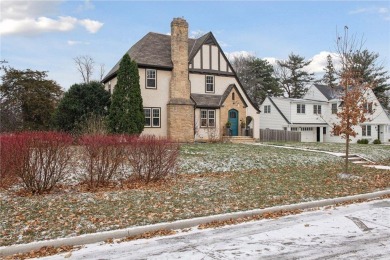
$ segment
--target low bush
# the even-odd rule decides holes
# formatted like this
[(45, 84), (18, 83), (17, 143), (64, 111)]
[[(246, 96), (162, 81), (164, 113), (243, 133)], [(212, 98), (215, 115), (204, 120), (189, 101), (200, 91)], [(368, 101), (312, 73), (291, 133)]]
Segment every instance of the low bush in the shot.
[(179, 152), (180, 147), (178, 143), (173, 142), (166, 138), (151, 136), (142, 136), (138, 138), (132, 138), (129, 143), (127, 151), (127, 157), (135, 177), (144, 181), (147, 183), (151, 181), (156, 181), (165, 178), (170, 175), (175, 174), (177, 167)]
[(2, 176), (6, 176), (12, 178), (18, 178), (26, 190), (34, 194), (40, 194), (52, 190), (56, 184), (65, 178), (70, 168), (69, 165), (72, 155), (70, 147), (74, 139), (68, 134), (54, 132), (25, 132), (21, 133), (1, 137), (2, 153)]
[(125, 156), (125, 144), (126, 146), (125, 138), (121, 136), (107, 135), (85, 135), (80, 137), (79, 141), (81, 154), (80, 162), (84, 172), (79, 176), (81, 181), (87, 184), (89, 188), (93, 189), (105, 186), (111, 182), (114, 179), (120, 175), (120, 169), (124, 162)]
[(379, 139), (375, 139), (373, 142), (373, 144), (381, 144), (381, 141)]
[(357, 143), (360, 144), (368, 144), (369, 142), (369, 140), (367, 139), (361, 139), (357, 140)]

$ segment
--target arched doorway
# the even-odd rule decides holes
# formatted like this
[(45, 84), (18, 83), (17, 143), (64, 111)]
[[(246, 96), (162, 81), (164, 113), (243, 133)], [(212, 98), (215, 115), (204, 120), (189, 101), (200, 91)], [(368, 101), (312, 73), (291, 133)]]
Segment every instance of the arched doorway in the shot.
[(228, 115), (228, 120), (231, 124), (231, 135), (234, 136), (238, 136), (238, 117), (239, 119), (238, 111), (234, 109), (230, 109)]

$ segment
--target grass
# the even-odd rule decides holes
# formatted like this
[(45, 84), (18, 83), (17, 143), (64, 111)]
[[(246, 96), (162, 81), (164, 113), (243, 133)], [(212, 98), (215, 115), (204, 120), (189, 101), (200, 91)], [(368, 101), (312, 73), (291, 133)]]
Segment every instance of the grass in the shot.
[(352, 178), (339, 178), (342, 166), (341, 159), (325, 154), (261, 146), (222, 144), (195, 144), (182, 146), (181, 154), (182, 172), (189, 172), (193, 174), (181, 174), (176, 178), (160, 184), (153, 184), (149, 186), (139, 185), (132, 189), (119, 189), (114, 188), (94, 193), (78, 191), (74, 188), (69, 190), (59, 190), (55, 193), (41, 196), (17, 196), (11, 193), (0, 193), (1, 202), (0, 213), (0, 246), (64, 237), (74, 236), (82, 234), (195, 217), (252, 209), (369, 192), (390, 187), (390, 175), (388, 171), (378, 170), (351, 165)]
[[(359, 155), (378, 163), (388, 162), (390, 157), (390, 145), (361, 144), (352, 143), (350, 146), (350, 153)], [(297, 143), (293, 142), (289, 143), (280, 143), (274, 142), (276, 143), (264, 143), (269, 144), (302, 148), (317, 150), (328, 151), (332, 152), (345, 153), (345, 143)]]

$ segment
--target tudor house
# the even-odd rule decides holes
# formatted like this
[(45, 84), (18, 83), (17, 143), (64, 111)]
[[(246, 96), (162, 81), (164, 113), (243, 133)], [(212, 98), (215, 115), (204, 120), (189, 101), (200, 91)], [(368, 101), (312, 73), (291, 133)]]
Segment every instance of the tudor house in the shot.
[[(338, 92), (325, 85), (313, 84), (302, 99), (297, 99), (281, 97), (267, 97), (263, 102), (261, 106), (262, 112), (260, 116), (261, 124), (260, 129), (269, 129), (293, 131), (301, 132), (301, 142), (346, 142), (341, 137), (332, 133), (333, 123), (337, 123), (339, 119), (337, 118), (336, 113), (341, 110), (342, 103)], [(371, 112), (367, 117), (369, 120), (354, 128), (358, 134), (355, 138), (351, 138), (353, 143), (360, 139), (367, 139), (371, 142), (377, 138), (383, 143), (389, 142), (390, 136), (390, 118), (384, 109), (380, 104), (372, 90), (370, 88), (365, 94), (367, 102), (367, 110)]]
[[(243, 135), (249, 131), (241, 131), (241, 122), (248, 123), (247, 128), (251, 128), (252, 137), (259, 139), (259, 109), (250, 100), (241, 85), (232, 67), (211, 31), (198, 39), (188, 38), (188, 24), (183, 18), (175, 18), (171, 23), (171, 35), (160, 34), (150, 32), (130, 48), (127, 53), (137, 62), (139, 70), (141, 91), (145, 116), (145, 126), (143, 134), (147, 134), (159, 136), (165, 136), (181, 142), (189, 142), (222, 138), (227, 133), (234, 136)], [(112, 93), (117, 81), (117, 72), (120, 61), (116, 64), (102, 80), (106, 89)], [(229, 132), (226, 127), (228, 120), (231, 125)]]

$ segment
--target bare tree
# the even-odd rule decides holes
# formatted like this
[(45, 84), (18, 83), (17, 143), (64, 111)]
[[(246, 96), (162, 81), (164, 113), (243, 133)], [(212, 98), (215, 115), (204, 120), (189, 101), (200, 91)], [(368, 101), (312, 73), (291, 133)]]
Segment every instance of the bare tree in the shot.
[(354, 61), (353, 57), (361, 53), (363, 41), (359, 42), (356, 41), (356, 37), (348, 35), (348, 27), (345, 25), (344, 32), (344, 36), (337, 35), (336, 46), (337, 53), (341, 64), (341, 70), (338, 72), (341, 89), (340, 97), (342, 106), (340, 111), (337, 114), (338, 122), (333, 124), (333, 134), (342, 135), (340, 136), (346, 140), (346, 152), (344, 173), (348, 173), (348, 169), (349, 145), (352, 137), (356, 137), (357, 133), (354, 128), (356, 126), (363, 123), (369, 119), (369, 114), (373, 114), (372, 106), (374, 105), (367, 102), (367, 90), (373, 88), (374, 84), (363, 83), (362, 78), (363, 76), (359, 67)]
[(100, 69), (99, 73), (100, 71), (100, 76), (99, 80), (102, 81), (105, 73), (105, 64), (101, 63), (100, 65)]
[(88, 84), (91, 81), (91, 77), (93, 73), (94, 69), (94, 62), (93, 58), (88, 55), (84, 55), (82, 56), (78, 56), (74, 58), (74, 61), (76, 65), (79, 72), (80, 72), (84, 82)]

